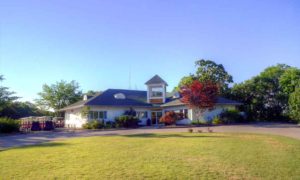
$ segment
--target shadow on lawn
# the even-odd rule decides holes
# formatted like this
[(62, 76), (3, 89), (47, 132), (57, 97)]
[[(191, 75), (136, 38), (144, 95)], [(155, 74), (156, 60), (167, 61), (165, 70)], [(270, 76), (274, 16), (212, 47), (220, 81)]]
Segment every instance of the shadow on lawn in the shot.
[(1, 146), (0, 148), (0, 152), (1, 152), (14, 149), (15, 150), (22, 149), (37, 148), (45, 148), (52, 147), (65, 146), (69, 146), (69, 144), (61, 142), (50, 142), (46, 143), (33, 145), (27, 145), (18, 147), (14, 147), (1, 149)]
[(122, 136), (126, 137), (143, 138), (172, 138), (176, 137), (183, 138), (224, 138), (228, 136), (224, 136), (218, 135), (219, 136), (213, 135), (203, 135), (199, 134), (191, 136), (190, 135), (178, 134), (156, 134), (150, 133), (146, 133), (144, 134), (137, 134), (125, 135)]

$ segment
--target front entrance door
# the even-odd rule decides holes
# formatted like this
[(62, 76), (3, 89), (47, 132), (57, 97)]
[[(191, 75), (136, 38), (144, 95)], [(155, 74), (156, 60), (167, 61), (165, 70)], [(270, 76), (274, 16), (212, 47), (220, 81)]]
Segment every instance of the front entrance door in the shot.
[(152, 111), (151, 114), (151, 119), (152, 125), (158, 125), (159, 121), (162, 116), (162, 111)]

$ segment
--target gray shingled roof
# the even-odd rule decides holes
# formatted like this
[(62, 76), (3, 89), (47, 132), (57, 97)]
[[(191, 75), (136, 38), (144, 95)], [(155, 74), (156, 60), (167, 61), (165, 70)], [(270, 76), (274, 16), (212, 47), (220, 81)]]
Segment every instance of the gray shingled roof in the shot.
[[(118, 89), (108, 89), (100, 94), (100, 93), (92, 98), (84, 101), (84, 100), (77, 102), (62, 109), (59, 111), (64, 111), (70, 109), (85, 106), (85, 105), (92, 106), (122, 106), (143, 107), (150, 107), (153, 105), (148, 103), (147, 102), (147, 91), (128, 90)], [(124, 94), (126, 98), (124, 99), (117, 99), (113, 96), (120, 93)]]
[(70, 109), (79, 108), (77, 107), (82, 107), (88, 102), (100, 95), (101, 95), (102, 92), (97, 93), (95, 96), (93, 96), (91, 97), (86, 100), (82, 100), (72, 104), (68, 106), (61, 109), (60, 110), (60, 111), (64, 111)]
[[(82, 100), (66, 107), (60, 110), (60, 111), (64, 111), (70, 109), (82, 107), (86, 105), (91, 106), (112, 106), (116, 107), (120, 106), (143, 107), (154, 107), (154, 105), (147, 103), (147, 91), (130, 90), (116, 89), (109, 89), (101, 93), (99, 93), (95, 96), (87, 100)], [(170, 97), (166, 99), (166, 103), (161, 105), (161, 107), (165, 107), (176, 106), (184, 105), (185, 104), (181, 102), (179, 98), (175, 99), (171, 97)], [(217, 104), (222, 104), (241, 105), (242, 103), (232, 100), (227, 99), (222, 97), (218, 97), (217, 102)], [(124, 99), (117, 99), (113, 96), (120, 93), (124, 94), (126, 98)]]
[(146, 85), (153, 84), (161, 84), (162, 83), (168, 85), (166, 81), (163, 80), (160, 76), (156, 75), (153, 77), (145, 83)]
[[(218, 97), (216, 104), (218, 104), (223, 105), (221, 104), (227, 105), (225, 104), (230, 105), (241, 105), (242, 103), (236, 101), (221, 97)], [(181, 102), (179, 98), (171, 100), (170, 101), (162, 105), (161, 106), (161, 107), (165, 107), (176, 106), (185, 105), (185, 104)]]
[[(147, 92), (145, 91), (131, 90), (113, 89), (109, 89), (105, 91), (101, 94), (102, 95), (96, 97), (89, 101), (85, 103), (85, 105), (94, 106), (130, 106), (141, 107), (139, 106), (146, 107), (150, 107), (153, 105), (148, 103), (147, 102)], [(118, 94), (120, 93), (124, 94), (126, 98), (124, 99), (117, 99), (113, 96), (117, 94)]]

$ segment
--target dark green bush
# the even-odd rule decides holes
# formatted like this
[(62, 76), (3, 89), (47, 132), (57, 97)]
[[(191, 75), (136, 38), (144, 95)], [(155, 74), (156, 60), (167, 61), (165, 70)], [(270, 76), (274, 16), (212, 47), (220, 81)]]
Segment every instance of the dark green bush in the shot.
[(115, 119), (116, 125), (116, 127), (118, 127), (133, 128), (138, 127), (139, 119), (137, 117), (129, 115), (123, 115), (121, 116), (120, 116)]
[(99, 129), (104, 128), (104, 124), (102, 120), (93, 120), (83, 125), (83, 128), (86, 129)]
[(0, 133), (7, 133), (18, 132), (20, 127), (20, 122), (17, 120), (12, 119), (8, 118), (0, 118)]
[(220, 115), (220, 119), (223, 123), (228, 124), (233, 123), (237, 123), (244, 122), (245, 120), (243, 116), (242, 116), (238, 110), (227, 110), (223, 112)]
[(107, 121), (105, 124), (105, 128), (110, 128), (108, 129), (112, 128), (115, 128), (116, 127), (116, 123), (112, 121)]
[(211, 123), (211, 121), (199, 120), (194, 120), (190, 123), (193, 125), (210, 125)]
[(221, 119), (219, 118), (221, 117), (215, 116), (212, 121), (213, 126), (214, 125), (218, 125), (223, 123)]

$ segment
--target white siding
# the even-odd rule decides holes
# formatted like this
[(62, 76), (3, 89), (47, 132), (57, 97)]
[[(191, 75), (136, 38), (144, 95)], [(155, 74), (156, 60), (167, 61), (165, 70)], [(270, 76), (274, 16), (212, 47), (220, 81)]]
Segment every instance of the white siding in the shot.
[(207, 110), (203, 112), (201, 117), (200, 118), (198, 117), (197, 116), (194, 109), (192, 111), (192, 119), (190, 120), (202, 120), (207, 121), (211, 120), (216, 116), (220, 115), (223, 111), (227, 109), (227, 110), (230, 109), (235, 109), (235, 106), (233, 105), (216, 105), (214, 109), (210, 111)]
[[(216, 105), (216, 107), (211, 111), (205, 110), (207, 111), (203, 112), (201, 118), (197, 117), (197, 114), (194, 109), (188, 109), (188, 119), (185, 119), (177, 121), (176, 124), (181, 125), (192, 124), (190, 123), (194, 120), (202, 120), (206, 121), (211, 120), (216, 116), (220, 115), (225, 109), (235, 109), (235, 106), (233, 105)], [(185, 106), (175, 106), (173, 107), (168, 107), (163, 110), (168, 111), (174, 111), (182, 109), (187, 109), (187, 107)]]
[[(81, 117), (81, 113), (80, 112), (81, 108), (79, 108), (77, 109), (69, 110), (65, 112), (65, 121), (66, 127), (72, 127), (81, 128), (83, 124), (87, 123), (89, 119)], [(127, 107), (111, 107), (95, 106), (91, 106), (90, 109), (90, 111), (106, 111), (107, 113), (107, 119), (106, 117), (105, 121), (115, 121), (115, 118), (119, 116), (125, 114), (123, 113), (131, 108)], [(143, 108), (132, 108), (136, 111), (143, 111), (143, 112), (147, 111), (148, 116), (147, 118), (139, 119), (142, 121), (138, 124), (142, 125), (146, 125), (147, 123), (147, 119), (150, 119), (151, 117), (151, 112), (149, 109)]]
[(76, 108), (78, 109), (68, 110), (65, 112), (65, 127), (74, 128), (81, 128), (83, 124), (85, 124), (87, 122), (87, 118), (82, 117), (81, 114), (81, 108)]
[[(107, 111), (107, 119), (104, 120), (109, 121), (115, 121), (115, 118), (124, 114), (125, 110), (126, 111), (131, 109), (128, 107), (112, 107), (94, 106), (89, 110), (94, 111)], [(138, 124), (142, 125), (146, 125), (147, 123), (147, 119), (150, 119), (151, 113), (152, 112), (148, 109), (144, 108), (133, 108), (134, 110), (138, 112), (142, 111), (143, 112), (147, 111), (148, 118), (139, 119), (142, 121)]]

